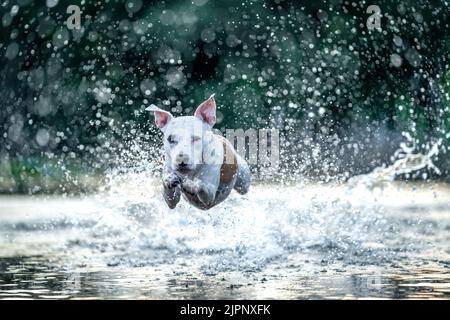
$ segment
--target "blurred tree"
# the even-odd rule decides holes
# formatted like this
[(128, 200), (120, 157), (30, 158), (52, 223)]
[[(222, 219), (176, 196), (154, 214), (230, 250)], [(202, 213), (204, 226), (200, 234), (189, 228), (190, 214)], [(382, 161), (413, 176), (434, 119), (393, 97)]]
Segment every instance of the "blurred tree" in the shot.
[[(249, 0), (243, 1), (179, 0), (157, 1), (129, 0), (90, 1), (54, 0), (3, 0), (1, 6), (0, 61), (1, 65), (0, 156), (1, 163), (16, 161), (22, 164), (32, 158), (57, 159), (54, 166), (71, 161), (82, 171), (102, 170), (118, 161), (132, 143), (159, 143), (158, 132), (152, 124), (152, 116), (143, 111), (148, 104), (154, 103), (178, 115), (191, 114), (200, 102), (215, 91), (219, 108), (218, 129), (276, 127), (282, 130), (282, 153), (285, 164), (301, 173), (320, 179), (341, 173), (348, 175), (367, 171), (387, 161), (398, 145), (403, 131), (410, 132), (423, 152), (433, 140), (442, 139), (440, 164), (446, 177), (449, 172), (448, 156), (442, 156), (449, 149), (448, 54), (450, 40), (448, 6), (446, 1), (378, 1), (382, 15), (381, 30), (367, 30), (368, 2), (327, 1)], [(81, 12), (81, 30), (71, 30), (66, 26), (68, 5), (79, 5)], [(0, 177), (13, 174), (9, 165), (3, 165)]]

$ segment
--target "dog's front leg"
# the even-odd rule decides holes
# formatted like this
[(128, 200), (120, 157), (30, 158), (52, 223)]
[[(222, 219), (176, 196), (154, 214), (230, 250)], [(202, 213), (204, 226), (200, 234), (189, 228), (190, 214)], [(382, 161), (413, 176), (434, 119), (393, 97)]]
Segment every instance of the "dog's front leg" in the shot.
[(201, 202), (205, 205), (209, 207), (214, 203), (216, 190), (212, 185), (199, 179), (192, 180), (186, 179), (182, 182), (182, 190), (192, 196), (196, 195)]
[(181, 186), (180, 188), (181, 181), (180, 177), (174, 173), (164, 173), (163, 178), (163, 186), (164, 190), (163, 192), (164, 198), (166, 202), (170, 209), (174, 209), (180, 200), (181, 192)]

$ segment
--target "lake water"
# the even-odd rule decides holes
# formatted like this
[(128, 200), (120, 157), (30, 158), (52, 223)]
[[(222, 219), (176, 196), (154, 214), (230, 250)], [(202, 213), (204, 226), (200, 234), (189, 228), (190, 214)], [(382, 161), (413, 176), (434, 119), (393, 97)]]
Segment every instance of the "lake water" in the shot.
[(235, 193), (222, 204), (208, 211), (200, 211), (183, 202), (173, 211), (163, 203), (159, 179), (128, 177), (116, 181), (109, 190), (89, 197), (0, 196), (0, 298), (49, 299), (100, 299), (113, 298), (150, 299), (286, 299), (407, 298), (450, 298), (450, 186), (442, 184), (391, 183), (384, 189), (367, 189), (361, 186), (300, 184), (286, 186), (255, 184), (248, 195), (242, 197)]

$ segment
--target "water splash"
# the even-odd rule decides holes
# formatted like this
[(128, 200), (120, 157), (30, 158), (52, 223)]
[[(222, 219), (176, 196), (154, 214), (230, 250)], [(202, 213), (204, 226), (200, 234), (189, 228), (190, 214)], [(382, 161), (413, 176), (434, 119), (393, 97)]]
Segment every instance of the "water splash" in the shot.
[[(206, 212), (193, 208), (183, 200), (175, 210), (168, 209), (163, 200), (160, 180), (151, 173), (141, 172), (137, 174), (121, 175), (111, 180), (112, 185), (107, 195), (101, 200), (102, 216), (92, 230), (95, 238), (109, 239), (107, 246), (123, 251), (122, 254), (116, 255), (107, 263), (133, 263), (138, 260), (145, 264), (145, 253), (157, 252), (173, 259), (181, 259), (181, 264), (194, 257), (202, 263), (197, 267), (205, 272), (213, 274), (224, 270), (258, 270), (283, 256), (311, 250), (321, 255), (321, 259), (353, 259), (358, 252), (367, 251), (370, 245), (378, 241), (378, 234), (367, 230), (387, 230), (388, 226), (382, 217), (382, 213), (372, 206), (369, 210), (362, 208), (346, 195), (341, 187), (326, 187), (318, 185), (299, 186), (254, 185), (251, 192), (245, 197), (233, 193), (226, 202)], [(140, 257), (133, 256), (133, 252)]]
[[(402, 133), (408, 141), (400, 143), (400, 148), (393, 154), (393, 164), (386, 167), (385, 166), (375, 168), (371, 173), (356, 176), (349, 179), (347, 183), (350, 188), (354, 188), (360, 186), (373, 190), (375, 188), (382, 188), (393, 181), (397, 177), (404, 174), (409, 175), (420, 170), (425, 169), (433, 170), (436, 174), (440, 175), (441, 173), (439, 169), (433, 164), (433, 157), (436, 157), (439, 153), (439, 147), (442, 142), (442, 138), (432, 144), (427, 153), (416, 152), (417, 147), (413, 138), (407, 133)], [(424, 174), (424, 178), (426, 178), (426, 174)]]
[[(229, 270), (259, 270), (282, 258), (291, 257), (318, 256), (320, 261), (338, 260), (345, 261), (359, 261), (365, 263), (378, 263), (389, 258), (397, 248), (389, 243), (398, 241), (398, 231), (392, 223), (387, 222), (385, 211), (376, 201), (375, 187), (390, 185), (399, 174), (410, 174), (426, 167), (440, 173), (431, 160), (438, 154), (439, 141), (432, 145), (427, 154), (415, 153), (416, 147), (414, 143), (402, 143), (392, 158), (396, 159), (391, 166), (379, 168), (368, 174), (352, 178), (345, 185), (293, 184), (288, 186), (266, 183), (255, 183), (248, 195), (241, 196), (234, 193), (223, 203), (207, 211), (198, 210), (182, 200), (175, 210), (168, 209), (162, 197), (162, 187), (159, 175), (161, 166), (155, 150), (141, 150), (137, 145), (122, 154), (129, 165), (112, 169), (108, 176), (109, 185), (106, 191), (96, 196), (100, 215), (94, 227), (89, 230), (93, 239), (99, 239), (88, 245), (94, 250), (105, 252), (112, 250), (116, 253), (105, 257), (108, 264), (146, 264), (164, 260), (188, 265), (195, 256), (197, 268), (208, 274)], [(416, 245), (411, 241), (407, 241), (412, 246)]]
[[(292, 297), (292, 288), (316, 288), (318, 277), (325, 275), (325, 283), (319, 285), (327, 297), (334, 287), (347, 287), (337, 283), (345, 278), (352, 284), (356, 275), (361, 274), (364, 281), (384, 284), (382, 278), (395, 267), (397, 273), (404, 274), (403, 264), (430, 266), (430, 256), (440, 258), (432, 262), (439, 274), (446, 268), (448, 242), (444, 236), (449, 227), (440, 211), (433, 220), (420, 205), (409, 209), (404, 196), (393, 196), (397, 208), (380, 203), (373, 190), (362, 185), (358, 188), (350, 188), (345, 184), (336, 185), (302, 184), (281, 185), (255, 182), (249, 194), (243, 197), (234, 193), (224, 202), (208, 211), (201, 211), (182, 201), (175, 210), (170, 210), (163, 201), (158, 160), (148, 163), (148, 159), (157, 159), (154, 153), (130, 147), (130, 152), (124, 153), (127, 165), (112, 169), (108, 177), (109, 184), (105, 191), (77, 204), (66, 199), (56, 206), (37, 206), (48, 214), (36, 213), (36, 205), (29, 208), (31, 215), (24, 217), (13, 213), (0, 224), (0, 235), (6, 244), (1, 251), (14, 255), (19, 252), (38, 257), (32, 263), (41, 265), (45, 259), (52, 276), (57, 269), (71, 296), (81, 290), (85, 293), (103, 296), (122, 288), (122, 294), (134, 295), (141, 292), (142, 286), (151, 283), (159, 291), (147, 293), (159, 297), (192, 294), (192, 298), (212, 295), (203, 291), (205, 287), (213, 292), (227, 284), (246, 286), (251, 282), (255, 292), (260, 292), (260, 285), (266, 289), (267, 297), (287, 297), (276, 290), (282, 285)], [(421, 190), (421, 198), (426, 197), (435, 210), (448, 210), (448, 195), (437, 208), (432, 190), (426, 194)], [(405, 144), (396, 160), (402, 160), (417, 154)], [(311, 285), (300, 282), (291, 284), (301, 274), (313, 279)], [(221, 291), (223, 296), (235, 296), (235, 291)], [(397, 172), (406, 172), (404, 167), (396, 162)], [(9, 262), (16, 268), (22, 268), (23, 262)], [(424, 168), (423, 163), (407, 166), (407, 168)], [(390, 182), (387, 193), (391, 193), (396, 183)], [(92, 279), (94, 286), (86, 286), (86, 279)], [(29, 246), (30, 238), (39, 245)], [(427, 155), (431, 157), (438, 151), (432, 150)], [(201, 278), (198, 285), (191, 284)], [(128, 287), (136, 290), (128, 293)], [(15, 251), (11, 254), (11, 244)]]

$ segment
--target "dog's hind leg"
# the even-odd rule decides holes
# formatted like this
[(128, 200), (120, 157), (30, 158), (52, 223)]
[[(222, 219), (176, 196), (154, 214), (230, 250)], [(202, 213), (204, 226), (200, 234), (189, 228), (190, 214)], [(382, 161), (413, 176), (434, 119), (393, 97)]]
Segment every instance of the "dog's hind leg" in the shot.
[(250, 185), (251, 181), (251, 174), (250, 169), (246, 161), (239, 156), (237, 156), (238, 158), (238, 168), (236, 180), (234, 187), (235, 190), (240, 194), (246, 194), (249, 190)]

